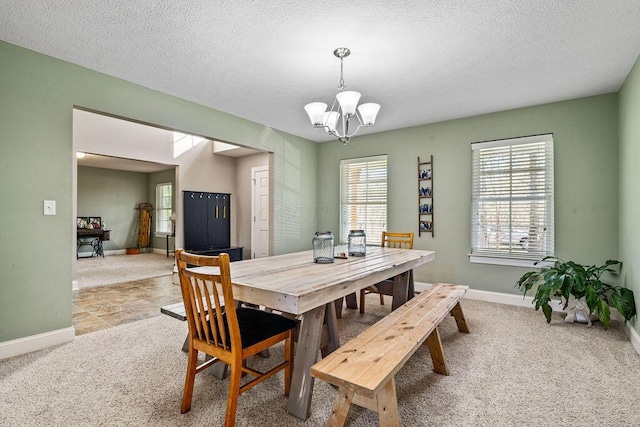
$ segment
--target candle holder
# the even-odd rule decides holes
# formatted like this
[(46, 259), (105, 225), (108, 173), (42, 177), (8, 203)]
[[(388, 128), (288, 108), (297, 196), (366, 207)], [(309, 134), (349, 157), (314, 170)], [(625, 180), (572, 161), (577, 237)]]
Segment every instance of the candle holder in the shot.
[(351, 256), (362, 257), (366, 255), (366, 236), (363, 230), (350, 230), (348, 238), (348, 255)]
[(313, 245), (313, 258), (315, 263), (322, 263), (320, 264), (333, 263), (334, 261), (334, 237), (331, 231), (325, 232), (316, 232), (312, 241)]

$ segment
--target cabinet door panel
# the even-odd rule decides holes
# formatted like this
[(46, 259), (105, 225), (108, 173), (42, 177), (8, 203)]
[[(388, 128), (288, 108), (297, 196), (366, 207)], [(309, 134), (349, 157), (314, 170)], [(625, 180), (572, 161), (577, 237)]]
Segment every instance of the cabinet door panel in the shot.
[(216, 234), (215, 225), (218, 219), (219, 214), (220, 210), (220, 195), (216, 193), (208, 193), (207, 204), (208, 209), (207, 214), (207, 227), (206, 225), (207, 247), (209, 248), (213, 248), (222, 247), (217, 244), (216, 238)]
[(223, 247), (230, 247), (230, 202), (231, 194), (223, 194), (222, 197), (221, 204), (222, 208), (219, 217), (218, 235), (217, 240)]
[(207, 216), (207, 202), (205, 198), (205, 194), (201, 192), (184, 191), (184, 224), (185, 246), (186, 250), (204, 248), (208, 247), (207, 224), (208, 220)]

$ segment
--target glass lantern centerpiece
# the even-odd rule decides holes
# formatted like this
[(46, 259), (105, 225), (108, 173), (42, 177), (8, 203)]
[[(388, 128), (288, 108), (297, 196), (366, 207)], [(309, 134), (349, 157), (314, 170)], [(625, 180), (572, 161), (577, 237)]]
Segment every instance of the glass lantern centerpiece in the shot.
[(348, 237), (348, 255), (357, 257), (366, 255), (366, 236), (363, 230), (350, 230)]
[(334, 237), (331, 231), (325, 232), (316, 232), (313, 241), (313, 258), (315, 263), (319, 263), (323, 264), (328, 263), (334, 263)]

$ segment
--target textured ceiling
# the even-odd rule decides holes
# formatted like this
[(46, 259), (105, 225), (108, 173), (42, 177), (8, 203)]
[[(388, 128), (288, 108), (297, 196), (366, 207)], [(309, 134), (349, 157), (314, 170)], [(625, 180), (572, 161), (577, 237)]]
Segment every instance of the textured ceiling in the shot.
[(339, 81), (339, 61), (331, 54), (336, 47), (346, 46), (353, 52), (345, 61), (346, 89), (362, 91), (362, 102), (379, 102), (382, 106), (375, 127), (360, 132), (366, 134), (532, 105), (617, 91), (640, 54), (640, 0), (467, 0), (381, 1), (339, 0), (309, 1), (113, 0), (105, 3), (88, 0), (25, 1), (21, 0), (0, 0), (0, 39), (15, 44), (316, 141), (330, 140), (322, 130), (312, 128), (302, 106), (317, 99), (331, 104)]

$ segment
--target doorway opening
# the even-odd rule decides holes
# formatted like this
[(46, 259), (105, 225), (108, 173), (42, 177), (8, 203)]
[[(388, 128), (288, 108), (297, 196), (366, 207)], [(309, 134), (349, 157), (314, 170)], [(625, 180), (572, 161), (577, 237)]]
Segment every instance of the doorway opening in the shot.
[[(97, 292), (96, 287), (114, 287), (131, 282), (130, 286), (153, 288), (155, 283), (164, 277), (171, 283), (173, 268), (173, 250), (183, 243), (182, 204), (182, 192), (189, 190), (229, 192), (238, 196), (234, 198), (236, 216), (232, 219), (232, 241), (245, 248), (244, 258), (250, 257), (251, 245), (251, 191), (249, 173), (252, 167), (269, 165), (271, 153), (232, 144), (217, 152), (214, 148), (218, 143), (212, 138), (195, 138), (189, 149), (184, 150), (185, 138), (179, 138), (182, 152), (174, 157), (177, 131), (82, 109), (75, 107), (73, 117), (74, 168), (73, 173), (73, 216), (99, 216), (110, 231), (110, 240), (103, 242), (105, 258), (95, 257), (77, 260), (74, 245), (73, 288), (90, 288)], [(156, 185), (171, 182), (173, 187), (171, 216), (175, 223), (175, 235), (170, 238), (156, 232), (156, 224), (152, 224), (151, 243), (152, 253), (143, 255), (150, 255), (159, 261), (161, 272), (149, 272), (147, 278), (125, 277), (114, 282), (106, 279), (115, 275), (100, 269), (108, 263), (100, 261), (141, 257), (124, 255), (127, 248), (136, 246), (136, 229), (137, 213), (134, 209), (138, 203), (147, 202), (156, 206)], [(169, 285), (178, 291), (176, 295), (157, 294), (154, 301), (148, 301), (153, 307), (141, 302), (138, 306), (150, 313), (160, 313), (160, 307), (175, 301), (166, 298), (177, 297), (180, 302), (179, 286)], [(80, 268), (87, 266), (91, 261), (90, 272), (97, 278), (86, 286), (82, 282)], [(87, 153), (82, 160), (75, 157), (77, 152)], [(74, 314), (80, 308), (74, 299)], [(75, 229), (72, 240), (77, 241)], [(152, 223), (159, 217), (153, 214)], [(121, 306), (120, 312), (129, 311)], [(133, 268), (141, 271), (147, 267)], [(103, 317), (115, 313), (103, 313)], [(149, 261), (149, 271), (153, 269)]]

